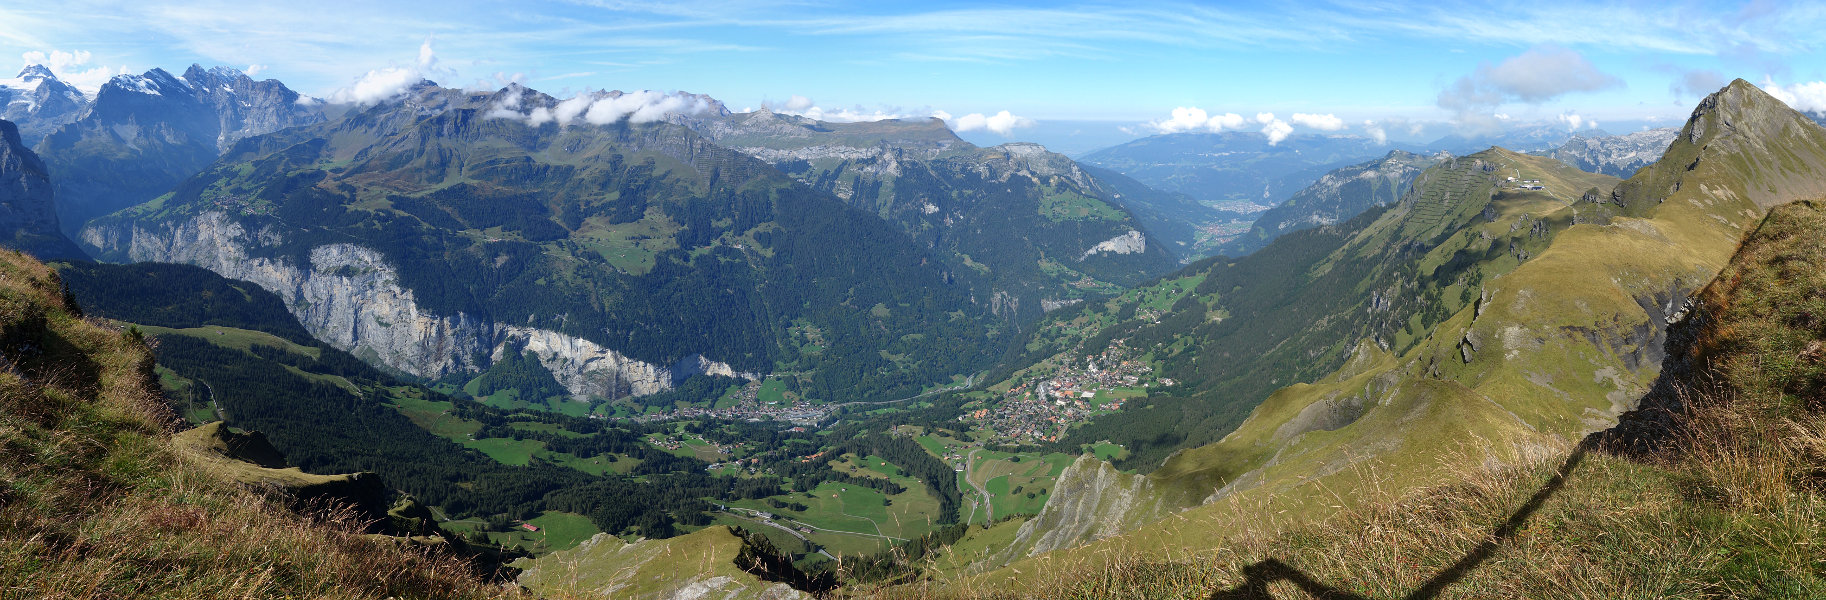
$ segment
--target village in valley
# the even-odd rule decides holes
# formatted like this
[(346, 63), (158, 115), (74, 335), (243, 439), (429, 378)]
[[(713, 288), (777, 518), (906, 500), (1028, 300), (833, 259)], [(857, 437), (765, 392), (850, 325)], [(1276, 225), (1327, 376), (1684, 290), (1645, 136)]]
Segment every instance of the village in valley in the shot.
[(1098, 354), (1083, 356), (1078, 352), (1066, 352), (1028, 371), (1000, 395), (999, 402), (979, 401), (973, 411), (959, 417), (959, 421), (973, 421), (992, 434), (991, 440), (1002, 443), (1037, 443), (1058, 441), (1074, 425), (1096, 416), (1121, 410), (1128, 399), (1146, 397), (1149, 387), (1173, 385), (1172, 379), (1153, 378), (1153, 368), (1122, 340), (1115, 340)]

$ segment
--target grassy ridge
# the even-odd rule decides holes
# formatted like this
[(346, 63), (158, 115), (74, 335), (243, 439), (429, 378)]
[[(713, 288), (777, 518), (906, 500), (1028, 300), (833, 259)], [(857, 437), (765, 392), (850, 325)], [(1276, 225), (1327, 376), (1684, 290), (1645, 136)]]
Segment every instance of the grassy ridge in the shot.
[(0, 352), (13, 367), (0, 374), (0, 501), (0, 586), (8, 597), (150, 597), (173, 598), (270, 597), (381, 598), (390, 596), (469, 599), (512, 595), (475, 577), (463, 563), (360, 534), (355, 524), (334, 520), (310, 522), (251, 492), (226, 483), (172, 449), (167, 428), (174, 420), (158, 397), (150, 353), (136, 336), (83, 318), (65, 301), (58, 278), (44, 266), (11, 251), (0, 254)]
[[(1349, 488), (1358, 498), (1317, 522), (1287, 519), (1275, 503), (1233, 499), (1216, 521), (1200, 515), (1180, 525), (1219, 535), (1175, 557), (1108, 550), (1119, 558), (1095, 563), (1082, 555), (1056, 555), (1042, 577), (1023, 578), (1018, 573), (961, 582), (952, 587), (895, 589), (884, 597), (1207, 598), (1267, 589), (1282, 598), (1304, 593), (1334, 597), (1747, 597), (1814, 598), (1826, 593), (1826, 563), (1817, 549), (1826, 542), (1826, 492), (1819, 465), (1826, 464), (1826, 407), (1819, 389), (1826, 376), (1826, 327), (1816, 316), (1826, 312), (1826, 204), (1804, 202), (1778, 207), (1749, 235), (1731, 262), (1701, 293), (1699, 307), (1683, 323), (1693, 335), (1676, 339), (1665, 380), (1679, 390), (1625, 417), (1623, 424), (1576, 447), (1551, 446), (1517, 449), (1522, 458), (1511, 466), (1477, 464), (1479, 449), (1469, 447), (1448, 470), (1450, 483), (1401, 493), (1375, 479)], [(1644, 435), (1659, 440), (1652, 451), (1639, 452)]]

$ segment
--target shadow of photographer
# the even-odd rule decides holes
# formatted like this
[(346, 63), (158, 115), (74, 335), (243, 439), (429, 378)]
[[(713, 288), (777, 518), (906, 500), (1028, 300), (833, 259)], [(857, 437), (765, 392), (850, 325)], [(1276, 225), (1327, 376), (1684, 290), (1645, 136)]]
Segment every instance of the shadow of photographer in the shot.
[[(1428, 600), (1438, 597), (1448, 586), (1459, 581), (1479, 565), (1493, 556), (1498, 549), (1514, 537), (1538, 509), (1564, 486), (1569, 476), (1599, 442), (1600, 434), (1585, 437), (1560, 466), (1553, 477), (1524, 504), (1514, 512), (1484, 541), (1453, 564), (1440, 571), (1414, 591), (1402, 597), (1406, 600)], [(1324, 600), (1370, 600), (1365, 596), (1347, 592), (1320, 582), (1304, 572), (1277, 559), (1270, 558), (1242, 568), (1245, 581), (1234, 587), (1215, 591), (1209, 596), (1210, 600), (1263, 600), (1272, 599), (1267, 586), (1278, 581), (1286, 581), (1312, 596)]]

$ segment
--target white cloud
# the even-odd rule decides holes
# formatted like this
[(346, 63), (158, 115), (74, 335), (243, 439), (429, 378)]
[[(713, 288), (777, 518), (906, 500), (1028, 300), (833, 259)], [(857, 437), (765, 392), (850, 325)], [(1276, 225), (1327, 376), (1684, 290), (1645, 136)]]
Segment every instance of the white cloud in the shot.
[(1583, 117), (1574, 112), (1569, 111), (1556, 116), (1557, 121), (1567, 126), (1568, 131), (1575, 132), (1582, 127), (1592, 129), (1597, 129), (1598, 123)]
[(967, 114), (956, 118), (952, 123), (953, 128), (960, 133), (980, 129), (984, 129), (1004, 137), (1011, 136), (1014, 129), (1032, 127), (1038, 123), (1032, 119), (1013, 115), (1007, 109), (992, 115), (985, 115), (978, 113)]
[(1291, 116), (1291, 121), (1295, 124), (1314, 129), (1325, 131), (1337, 131), (1344, 127), (1344, 121), (1332, 114), (1316, 114), (1296, 113)]
[(1826, 81), (1818, 81), (1798, 83), (1785, 86), (1774, 83), (1772, 79), (1765, 78), (1761, 87), (1771, 95), (1797, 110), (1808, 112), (1826, 112)]
[(505, 118), (522, 120), (535, 127), (552, 121), (562, 127), (580, 120), (586, 124), (605, 125), (625, 121), (637, 124), (664, 120), (668, 115), (690, 115), (705, 112), (711, 108), (711, 101), (705, 97), (682, 93), (665, 93), (647, 90), (625, 93), (601, 92), (584, 93), (562, 101), (551, 107), (535, 107), (523, 111), (519, 95), (508, 95), (485, 114), (485, 118)]
[(247, 76), (251, 78), (268, 69), (269, 67), (263, 64), (253, 64), (244, 68), (243, 71)]
[(1241, 128), (1246, 123), (1243, 116), (1233, 113), (1227, 113), (1219, 115), (1210, 114), (1197, 107), (1177, 107), (1171, 111), (1170, 118), (1151, 122), (1144, 126), (1157, 132), (1167, 134), (1194, 131), (1202, 129), (1214, 133), (1229, 129)]
[(1291, 125), (1282, 120), (1270, 118), (1261, 131), (1268, 139), (1270, 145), (1276, 145), (1289, 136), (1293, 129)]
[(52, 50), (26, 52), (21, 55), (25, 65), (39, 64), (47, 67), (60, 80), (77, 88), (87, 94), (94, 94), (104, 84), (116, 75), (130, 73), (126, 66), (110, 67), (102, 65), (88, 66), (93, 57), (90, 52), (82, 50), (68, 51)]
[(1258, 113), (1255, 117), (1256, 122), (1264, 125), (1272, 123), (1275, 119), (1275, 115), (1271, 112), (1264, 112), (1262, 113)]
[[(853, 122), (867, 122), (907, 118), (912, 115), (902, 113), (899, 109), (865, 108), (860, 106), (849, 108), (831, 109), (819, 106), (810, 98), (799, 95), (793, 95), (784, 103), (764, 102), (762, 106), (776, 113), (799, 116), (819, 121), (844, 123)], [(941, 118), (949, 121), (949, 115)]]
[(645, 123), (663, 120), (668, 114), (696, 114), (709, 110), (709, 103), (702, 97), (676, 93), (666, 94), (649, 90), (642, 90), (596, 101), (584, 114), (585, 120), (593, 124), (603, 125), (615, 123), (625, 119), (633, 123)]
[(1372, 120), (1367, 120), (1363, 122), (1363, 130), (1368, 135), (1379, 145), (1383, 145), (1387, 144), (1387, 134), (1385, 128), (1380, 124)]
[(392, 99), (402, 94), (414, 85), (433, 76), (454, 76), (454, 72), (438, 67), (439, 61), (432, 47), (432, 39), (428, 38), (420, 46), (416, 63), (407, 67), (391, 67), (372, 70), (358, 79), (352, 84), (331, 94), (329, 100), (335, 103), (350, 103), (360, 105), (372, 104)]

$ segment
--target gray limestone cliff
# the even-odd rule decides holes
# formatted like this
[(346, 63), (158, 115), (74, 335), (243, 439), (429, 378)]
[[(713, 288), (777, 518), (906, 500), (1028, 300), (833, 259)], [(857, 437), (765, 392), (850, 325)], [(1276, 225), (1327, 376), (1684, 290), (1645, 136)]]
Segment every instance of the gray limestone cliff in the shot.
[(744, 377), (726, 365), (695, 354), (668, 366), (640, 361), (587, 340), (548, 330), (495, 323), (468, 314), (438, 315), (420, 309), (411, 290), (401, 285), (397, 271), (374, 250), (351, 244), (327, 244), (311, 249), (308, 265), (294, 264), (288, 259), (259, 256), (249, 250), (282, 242), (272, 230), (250, 231), (222, 212), (206, 212), (193, 219), (151, 225), (91, 226), (82, 231), (82, 240), (107, 254), (123, 254), (130, 260), (192, 264), (230, 278), (249, 281), (276, 294), (314, 337), (357, 356), (415, 376), (430, 378), (485, 369), (510, 343), (535, 356), (576, 399), (644, 395), (672, 389), (674, 382), (696, 373)]

